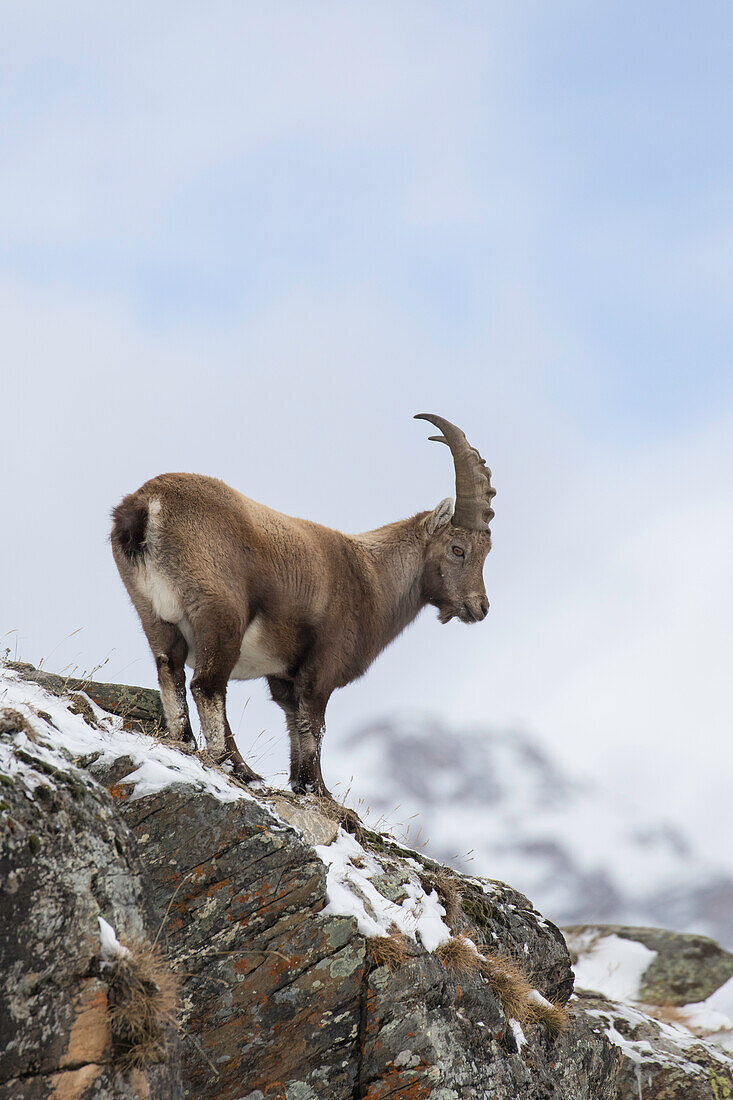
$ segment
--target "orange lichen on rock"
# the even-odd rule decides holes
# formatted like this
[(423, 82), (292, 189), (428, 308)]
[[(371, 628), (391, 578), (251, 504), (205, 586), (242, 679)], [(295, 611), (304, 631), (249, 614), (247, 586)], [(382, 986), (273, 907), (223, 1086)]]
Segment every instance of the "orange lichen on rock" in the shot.
[(74, 1006), (74, 1018), (69, 1037), (67, 1047), (59, 1062), (59, 1067), (77, 1066), (83, 1063), (97, 1063), (105, 1061), (109, 1056), (111, 1044), (111, 1037), (107, 1013), (107, 988), (103, 982), (97, 979), (90, 979), (85, 982)]
[(75, 1070), (68, 1070), (52, 1076), (51, 1081), (53, 1088), (50, 1100), (82, 1100), (99, 1075), (103, 1072), (104, 1067), (96, 1064), (89, 1064)]

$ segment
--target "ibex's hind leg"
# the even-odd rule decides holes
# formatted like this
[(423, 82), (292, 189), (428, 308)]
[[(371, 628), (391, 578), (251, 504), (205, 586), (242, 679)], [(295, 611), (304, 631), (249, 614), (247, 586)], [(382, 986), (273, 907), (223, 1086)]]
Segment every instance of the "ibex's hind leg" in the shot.
[(194, 743), (195, 739), (191, 728), (186, 695), (185, 662), (189, 646), (177, 626), (157, 618), (149, 607), (138, 601), (136, 605), (147, 638), (156, 662), (161, 699), (169, 734), (175, 740)]
[(246, 764), (238, 750), (226, 714), (226, 690), (230, 675), (239, 656), (244, 627), (225, 611), (216, 610), (202, 617), (204, 621), (193, 622), (196, 665), (190, 689), (196, 703), (206, 744), (217, 763), (231, 761), (236, 775), (248, 782), (262, 778)]
[(161, 625), (169, 628), (170, 643), (155, 653), (161, 699), (169, 733), (173, 739), (188, 743), (196, 743), (191, 727), (186, 696), (185, 661), (188, 650), (187, 642), (177, 627), (172, 624), (162, 623)]

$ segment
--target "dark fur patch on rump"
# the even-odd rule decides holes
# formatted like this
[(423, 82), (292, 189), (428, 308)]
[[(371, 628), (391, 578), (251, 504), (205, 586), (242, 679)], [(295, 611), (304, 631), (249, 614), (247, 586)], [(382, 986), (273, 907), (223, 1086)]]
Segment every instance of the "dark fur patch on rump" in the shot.
[(148, 519), (148, 503), (127, 497), (112, 511), (113, 523), (111, 535), (112, 542), (117, 545), (130, 560), (136, 560), (144, 554)]

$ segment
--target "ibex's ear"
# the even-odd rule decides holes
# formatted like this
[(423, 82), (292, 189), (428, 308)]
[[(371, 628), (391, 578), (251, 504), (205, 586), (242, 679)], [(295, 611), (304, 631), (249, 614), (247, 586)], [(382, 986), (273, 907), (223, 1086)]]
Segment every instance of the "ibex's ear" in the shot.
[(431, 535), (439, 528), (447, 524), (450, 520), (453, 514), (454, 506), (452, 498), (446, 498), (441, 501), (427, 517), (425, 521), (426, 532)]

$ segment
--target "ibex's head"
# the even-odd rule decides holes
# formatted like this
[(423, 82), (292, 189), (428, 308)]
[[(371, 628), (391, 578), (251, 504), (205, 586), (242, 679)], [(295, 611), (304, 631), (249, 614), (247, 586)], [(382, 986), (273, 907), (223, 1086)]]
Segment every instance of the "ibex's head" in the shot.
[(455, 617), (466, 623), (484, 620), (489, 607), (482, 575), (484, 562), (491, 547), (489, 524), (494, 515), (491, 501), (495, 493), (490, 481), (490, 471), (477, 451), (471, 447), (460, 429), (441, 417), (430, 414), (417, 414), (415, 418), (430, 421), (443, 433), (429, 438), (449, 445), (454, 461), (456, 482), (455, 510), (451, 498), (442, 501), (424, 520), (428, 538), (423, 583), (424, 598), (439, 610), (439, 620), (444, 623)]

